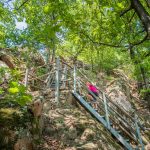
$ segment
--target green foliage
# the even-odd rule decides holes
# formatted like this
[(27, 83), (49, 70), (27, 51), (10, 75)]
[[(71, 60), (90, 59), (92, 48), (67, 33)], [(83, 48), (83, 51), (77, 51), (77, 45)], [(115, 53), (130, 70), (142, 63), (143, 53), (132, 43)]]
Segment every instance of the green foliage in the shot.
[(47, 69), (45, 68), (39, 68), (37, 71), (36, 75), (39, 76), (46, 74)]
[(27, 103), (31, 102), (32, 98), (31, 95), (27, 94), (26, 91), (26, 87), (25, 89), (24, 85), (22, 85), (17, 82), (16, 82), (13, 81), (9, 83), (9, 86), (8, 90), (9, 94), (7, 95), (7, 99), (11, 101), (14, 101), (21, 106), (25, 106)]
[[(112, 69), (130, 65), (135, 67), (134, 74), (137, 79), (143, 82), (142, 75), (140, 67), (144, 68), (145, 76), (147, 80), (150, 78), (149, 51), (150, 44), (148, 40), (134, 48), (134, 58), (130, 59), (131, 55), (129, 49), (129, 43), (135, 43), (142, 40), (146, 33), (143, 30), (143, 25), (137, 14), (134, 10), (129, 11), (120, 17), (120, 13), (130, 6), (130, 1), (122, 1), (118, 0), (114, 1), (110, 0), (105, 0), (101, 1), (97, 0), (78, 0), (74, 1), (70, 0), (38, 0), (26, 1), (24, 4), (24, 0), (14, 0), (13, 4), (14, 10), (10, 11), (9, 7), (3, 7), (7, 4), (0, 2), (0, 13), (2, 14), (0, 17), (1, 21), (0, 26), (1, 47), (21, 45), (23, 47), (27, 47), (29, 51), (22, 52), (24, 61), (28, 62), (27, 66), (33, 65), (31, 54), (33, 55), (35, 51), (33, 50), (37, 49), (45, 53), (49, 59), (49, 55), (60, 55), (66, 57), (73, 57), (81, 60), (89, 64), (97, 71), (105, 71), (109, 73)], [(15, 29), (15, 20), (20, 21), (25, 20), (28, 26), (23, 31)], [(9, 94), (19, 94), (21, 90), (17, 87), (10, 87)], [(142, 0), (140, 2), (149, 14), (150, 10), (147, 6), (146, 1)], [(46, 71), (40, 70), (36, 75), (41, 75)], [(17, 82), (19, 79), (18, 75)], [(132, 68), (131, 72), (133, 72)]]
[[(25, 86), (19, 83), (19, 76), (20, 78), (19, 72), (15, 70), (11, 70), (1, 67), (0, 70), (1, 79), (1, 83), (2, 87), (0, 89), (0, 94), (4, 96), (4, 98), (3, 96), (4, 101), (1, 101), (0, 104), (2, 103), (3, 104), (5, 103), (10, 105), (11, 103), (14, 104), (14, 103), (20, 106), (20, 107), (24, 106), (28, 103), (32, 101), (32, 96), (28, 94), (27, 95), (27, 90)], [(6, 75), (10, 77), (7, 77), (7, 83), (5, 83), (6, 77)], [(3, 88), (3, 84), (4, 86), (6, 88)]]
[(149, 103), (150, 95), (150, 88), (146, 89), (142, 89), (141, 92), (140, 90), (141, 96), (144, 97), (142, 98), (148, 102), (149, 109), (150, 107), (150, 101)]
[(15, 70), (11, 70), (8, 68), (0, 67), (0, 85), (1, 83), (0, 92), (0, 127), (1, 125), (0, 132), (0, 147), (4, 149), (13, 149), (14, 141), (15, 141), (14, 137), (11, 137), (12, 135), (10, 131), (14, 131), (13, 132), (23, 129), (27, 128), (30, 123), (32, 122), (31, 118), (32, 118), (31, 114), (28, 113), (27, 108), (27, 104), (31, 102), (32, 98), (32, 96), (31, 95), (27, 93), (27, 90), (25, 86), (19, 83), (20, 78), (20, 74), (19, 71)]
[(148, 93), (150, 93), (150, 87), (149, 89), (145, 89), (141, 90), (141, 94)]
[(0, 86), (0, 94), (3, 94), (4, 92), (2, 88)]

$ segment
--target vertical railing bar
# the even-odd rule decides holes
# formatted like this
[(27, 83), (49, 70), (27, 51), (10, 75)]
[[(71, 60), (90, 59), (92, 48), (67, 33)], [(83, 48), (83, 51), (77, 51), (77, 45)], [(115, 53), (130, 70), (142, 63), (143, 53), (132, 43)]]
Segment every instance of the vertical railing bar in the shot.
[(49, 73), (47, 80), (47, 89), (50, 85), (50, 80), (51, 78)]
[(51, 87), (54, 82), (55, 78), (56, 75), (54, 74), (51, 75), (51, 80), (50, 81), (52, 82), (49, 82), (49, 87)]
[(45, 81), (46, 82), (46, 86), (44, 87), (49, 88), (50, 86), (50, 81), (52, 77), (51, 78), (51, 73), (49, 71), (49, 67), (47, 63), (47, 67), (48, 75)]
[(62, 79), (64, 88), (66, 87), (66, 83), (67, 75), (66, 76), (67, 72), (67, 65), (65, 63), (64, 68)]
[(103, 97), (105, 110), (105, 117), (107, 122), (108, 128), (109, 130), (110, 128), (110, 124), (108, 110), (106, 97), (104, 91), (103, 93)]
[(77, 83), (78, 87), (78, 90), (81, 95), (81, 86), (80, 81), (79, 79)]
[(59, 76), (60, 78), (59, 73), (59, 68), (60, 62), (59, 57), (57, 57), (56, 62), (56, 77), (55, 90), (55, 100), (58, 105), (59, 103), (59, 83), (60, 85)]
[(26, 88), (28, 84), (28, 80), (29, 70), (30, 69), (26, 68), (25, 79), (24, 87), (25, 86)]
[[(65, 65), (65, 76), (64, 80), (67, 80), (67, 65)], [(64, 82), (64, 87), (66, 87), (66, 83), (67, 81)]]
[(136, 114), (135, 115), (135, 124), (136, 128), (137, 136), (139, 140), (142, 150), (144, 150), (144, 145), (141, 137), (139, 125), (138, 127), (138, 118)]
[(74, 66), (74, 92), (76, 92), (76, 66)]

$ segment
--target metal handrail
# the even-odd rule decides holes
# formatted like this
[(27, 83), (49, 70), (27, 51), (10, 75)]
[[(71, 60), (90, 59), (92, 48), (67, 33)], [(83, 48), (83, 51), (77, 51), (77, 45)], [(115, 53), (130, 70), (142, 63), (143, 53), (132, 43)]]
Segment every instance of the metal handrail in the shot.
[[(80, 93), (80, 95), (86, 96), (87, 93), (90, 93), (94, 97), (96, 98), (98, 102), (98, 106), (101, 114), (105, 116), (106, 115), (107, 124), (109, 121), (117, 125), (118, 125), (119, 129), (124, 133), (131, 139), (135, 142), (138, 143), (142, 142), (141, 141), (139, 133), (139, 127), (137, 131), (137, 126), (139, 126), (139, 122), (136, 122), (136, 129), (134, 129), (135, 124), (135, 120), (133, 118), (125, 109), (121, 108), (115, 103), (106, 95), (105, 98), (105, 102), (102, 96), (104, 92), (101, 90), (99, 90), (99, 94), (100, 93), (98, 97), (94, 95), (91, 91), (89, 91), (85, 83), (87, 82), (87, 81), (91, 83), (91, 82), (86, 75), (79, 70), (75, 69), (77, 67), (73, 67), (67, 63), (63, 60), (60, 60), (61, 63), (66, 65), (68, 67), (67, 69), (67, 73), (64, 72), (64, 70), (63, 65), (61, 68), (57, 66), (56, 67), (52, 72), (52, 69), (49, 75), (55, 74), (56, 71), (59, 75), (59, 81), (57, 81), (57, 89), (55, 89), (57, 93), (59, 87), (58, 83), (60, 82), (61, 78), (61, 77), (64, 73), (66, 76), (66, 80), (62, 82), (70, 81), (67, 83), (69, 84), (68, 87), (74, 88), (75, 91)], [(81, 83), (79, 87), (77, 83)], [(124, 115), (120, 115), (119, 113), (120, 112)], [(106, 112), (106, 108), (107, 110), (109, 112)], [(72, 72), (74, 69), (74, 75), (73, 72)], [(54, 77), (51, 78), (54, 80)], [(71, 78), (73, 82), (71, 82)], [(52, 81), (50, 85), (51, 85), (53, 81)], [(56, 63), (55, 63), (56, 65), (58, 64)], [(138, 138), (139, 140), (139, 141), (137, 140)], [(138, 137), (137, 135), (138, 132)], [(58, 62), (58, 59), (57, 60)], [(58, 95), (59, 97), (59, 94)]]

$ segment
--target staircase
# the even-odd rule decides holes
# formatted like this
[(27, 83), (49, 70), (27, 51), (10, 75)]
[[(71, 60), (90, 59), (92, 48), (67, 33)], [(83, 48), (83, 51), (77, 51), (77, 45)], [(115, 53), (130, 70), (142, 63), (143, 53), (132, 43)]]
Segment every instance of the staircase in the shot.
[(86, 102), (87, 101), (83, 99), (82, 96), (81, 96), (77, 93), (73, 91), (74, 92), (72, 92), (77, 101), (90, 113), (93, 117), (97, 119), (97, 121), (103, 124), (107, 130), (111, 132), (111, 134), (115, 136), (120, 142), (121, 143), (129, 150), (132, 150), (132, 148), (130, 144), (128, 143), (128, 139), (126, 139), (122, 136), (121, 135), (118, 131), (115, 130), (110, 124), (110, 123), (108, 124), (107, 118), (104, 116), (100, 115), (100, 113), (99, 113), (93, 109), (93, 107)]
[[(97, 97), (87, 89), (86, 84), (87, 80), (89, 83), (90, 81), (80, 70), (75, 67), (77, 66), (70, 65), (63, 60), (60, 60), (58, 57), (54, 66), (51, 73), (49, 73), (49, 75), (46, 80), (46, 83), (47, 87), (55, 90), (55, 101), (57, 104), (60, 102), (61, 92), (63, 88), (66, 89), (66, 88), (70, 90), (76, 101), (88, 112), (100, 123), (107, 129), (117, 142), (118, 142), (128, 150), (144, 150), (144, 144), (145, 144), (142, 139), (140, 132), (143, 128), (137, 118), (138, 118), (136, 114), (130, 114), (125, 110), (117, 105), (110, 99), (108, 97), (103, 91), (99, 91), (99, 96)], [(90, 93), (97, 99), (98, 109), (99, 110), (96, 110), (92, 107), (91, 103), (88, 99), (87, 97), (88, 93)]]

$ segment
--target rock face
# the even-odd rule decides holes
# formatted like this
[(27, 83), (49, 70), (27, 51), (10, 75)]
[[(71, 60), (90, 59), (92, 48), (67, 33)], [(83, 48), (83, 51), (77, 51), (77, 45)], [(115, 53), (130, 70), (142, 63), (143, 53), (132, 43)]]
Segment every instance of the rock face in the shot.
[[(131, 98), (133, 98), (134, 97), (135, 93), (135, 89), (136, 87), (132, 85), (131, 85), (130, 81), (131, 82), (126, 75), (119, 70), (118, 72), (118, 69), (116, 74), (116, 71), (114, 71), (114, 77), (112, 77), (109, 79), (105, 78), (108, 76), (106, 75), (101, 75), (103, 76), (102, 81), (100, 79), (99, 84), (100, 89), (105, 90), (105, 92), (110, 99), (115, 103), (124, 109), (129, 112), (133, 110), (132, 107), (131, 102)], [(134, 95), (133, 94), (134, 92)]]
[(114, 82), (114, 84), (111, 84), (113, 85), (107, 87), (106, 90), (106, 92), (111, 99), (118, 105), (127, 111), (131, 111), (132, 109), (132, 107), (130, 103), (127, 98), (127, 97), (124, 92), (123, 92), (119, 86), (120, 85), (116, 85), (118, 84)]
[[(114, 150), (118, 150), (116, 149), (122, 150), (122, 147), (116, 142), (114, 142), (114, 140), (109, 133), (109, 132), (105, 131), (102, 125), (96, 122), (89, 114), (82, 110), (82, 111), (76, 107), (67, 103), (62, 108), (62, 106), (53, 110), (49, 110), (47, 114), (45, 114), (46, 116), (44, 122), (44, 129), (42, 139), (42, 143), (35, 149), (40, 150), (51, 150), (53, 146), (53, 150), (57, 149), (66, 150), (97, 150), (101, 149)], [(71, 108), (68, 108), (68, 104), (69, 106)], [(55, 142), (52, 141), (57, 141)], [(110, 143), (108, 144), (105, 143)]]
[(10, 69), (14, 69), (15, 67), (14, 62), (13, 64), (13, 60), (9, 55), (1, 54), (0, 56), (0, 60), (4, 62)]
[(105, 74), (102, 72), (97, 75), (98, 82), (96, 83), (100, 84), (97, 86), (102, 90), (104, 90), (108, 97), (115, 103), (124, 109), (129, 112), (133, 110), (132, 108), (131, 101), (132, 98), (138, 97), (136, 92), (134, 91), (137, 91), (135, 84), (134, 86), (135, 82), (134, 81), (130, 81), (130, 80), (125, 74), (123, 71), (118, 69), (114, 69), (111, 75), (111, 77), (109, 77)]

